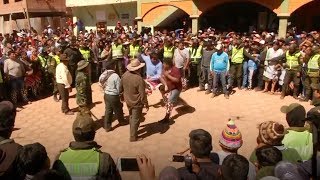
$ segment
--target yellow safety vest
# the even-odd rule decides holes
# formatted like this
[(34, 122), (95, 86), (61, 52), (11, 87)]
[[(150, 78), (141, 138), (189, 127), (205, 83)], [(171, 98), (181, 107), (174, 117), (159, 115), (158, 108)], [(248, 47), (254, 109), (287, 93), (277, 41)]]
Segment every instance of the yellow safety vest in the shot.
[(89, 61), (90, 57), (90, 50), (79, 49), (79, 50), (83, 57), (86, 61)]
[(48, 61), (47, 63), (48, 59), (45, 58), (40, 55), (38, 57), (40, 61), (40, 63), (42, 67), (43, 68), (47, 68), (48, 66)]
[(198, 64), (202, 57), (202, 46), (200, 45), (197, 49), (195, 53), (193, 52), (194, 48), (190, 48), (191, 59), (191, 63), (196, 64)]
[(286, 63), (289, 67), (289, 69), (297, 69), (299, 65), (299, 58), (301, 54), (300, 52), (298, 53), (296, 53), (292, 55), (289, 54), (289, 51), (287, 51), (286, 54), (286, 58), (287, 62)]
[(169, 48), (166, 46), (164, 46), (164, 50), (163, 57), (166, 58), (173, 58), (173, 51), (174, 47), (173, 46), (170, 48)]
[(58, 55), (55, 55), (51, 57), (54, 58), (56, 62), (56, 65), (60, 64), (60, 57)]
[(312, 56), (308, 62), (308, 70), (307, 74), (311, 77), (319, 77), (319, 68), (320, 54), (315, 54), (317, 55)]
[(239, 49), (238, 49), (234, 47), (232, 49), (232, 53), (231, 62), (234, 63), (238, 64), (242, 63), (244, 59), (244, 54), (243, 56), (244, 49), (243, 47)]
[(131, 58), (134, 58), (138, 56), (138, 52), (140, 48), (139, 45), (133, 46), (134, 45), (130, 45), (130, 54), (129, 54)]
[(112, 57), (115, 58), (122, 58), (123, 57), (122, 46), (123, 45), (118, 45), (117, 47), (114, 43), (114, 45), (112, 45)]

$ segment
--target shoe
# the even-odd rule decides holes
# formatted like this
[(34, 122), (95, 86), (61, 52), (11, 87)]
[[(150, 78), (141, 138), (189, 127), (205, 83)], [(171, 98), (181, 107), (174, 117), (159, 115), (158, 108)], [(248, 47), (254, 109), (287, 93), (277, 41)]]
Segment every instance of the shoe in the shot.
[(216, 94), (214, 92), (211, 97), (212, 98), (216, 97)]
[(281, 94), (280, 99), (284, 99), (285, 97), (286, 96), (282, 95)]
[(205, 94), (210, 94), (212, 92), (210, 90), (206, 90)]
[(59, 102), (59, 98), (58, 100), (56, 93), (55, 95), (54, 93), (53, 98), (55, 102)]
[(229, 95), (225, 94), (224, 97), (227, 99), (229, 99)]
[(205, 91), (205, 89), (204, 88), (200, 88), (196, 91), (198, 92)]
[(310, 100), (307, 98), (303, 98), (298, 101), (302, 102), (308, 102)]
[(73, 115), (75, 114), (71, 111), (67, 111), (66, 113), (65, 111), (65, 115)]
[(135, 142), (143, 140), (143, 138), (137, 138), (139, 137), (135, 138), (130, 138), (130, 142)]

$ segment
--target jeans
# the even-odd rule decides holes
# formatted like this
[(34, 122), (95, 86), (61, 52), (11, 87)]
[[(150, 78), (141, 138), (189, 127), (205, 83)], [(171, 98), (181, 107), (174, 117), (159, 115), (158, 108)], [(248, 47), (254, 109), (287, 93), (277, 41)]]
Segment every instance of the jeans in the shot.
[(209, 90), (212, 89), (212, 78), (210, 74), (210, 68), (208, 67), (202, 67), (201, 69), (201, 73), (199, 78), (200, 84), (200, 89), (205, 89), (205, 84), (208, 83), (208, 88)]
[(221, 82), (223, 90), (223, 92), (226, 96), (227, 92), (226, 79), (226, 73), (225, 71), (221, 72), (216, 72), (215, 70), (213, 80), (213, 85), (212, 83), (213, 87), (212, 92), (214, 94), (217, 92), (219, 81)]
[(169, 102), (173, 104), (177, 102), (181, 91), (180, 91), (177, 89), (173, 89), (173, 90), (169, 92), (168, 101)]
[(247, 79), (248, 81), (248, 61), (243, 61), (243, 77), (242, 86), (243, 88), (247, 87), (248, 83)]
[(18, 95), (22, 94), (21, 95), (21, 96), (23, 99), (23, 101), (28, 101), (27, 95), (28, 94), (24, 93), (24, 78), (22, 77), (18, 77), (10, 76), (9, 87), (10, 85), (11, 95), (11, 99), (14, 105), (15, 104), (16, 104), (18, 100)]
[(248, 83), (248, 87), (249, 89), (253, 88), (253, 77), (255, 74), (256, 70), (249, 68)]

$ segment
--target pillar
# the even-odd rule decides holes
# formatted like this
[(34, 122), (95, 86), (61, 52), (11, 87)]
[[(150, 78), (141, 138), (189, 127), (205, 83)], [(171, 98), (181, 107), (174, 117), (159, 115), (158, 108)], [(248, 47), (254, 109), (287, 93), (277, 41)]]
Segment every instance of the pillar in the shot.
[(0, 33), (1, 33), (5, 34), (4, 29), (4, 16), (0, 16)]
[[(76, 25), (74, 29), (73, 27), (73, 32), (74, 36), (77, 36), (78, 34), (78, 29)], [(73, 21), (72, 19), (73, 24), (77, 22), (77, 17), (75, 16), (73, 16)]]
[(142, 17), (137, 17), (136, 16), (135, 21), (137, 21), (138, 33), (138, 34), (141, 33), (142, 29)]
[(278, 36), (281, 37), (285, 38), (287, 32), (288, 20), (290, 16), (288, 13), (280, 13), (282, 14), (278, 14), (279, 19), (279, 23)]
[(198, 32), (199, 26), (198, 28), (199, 24), (199, 20), (198, 22), (199, 16), (200, 15), (191, 15), (190, 17), (192, 21), (192, 34), (196, 34)]

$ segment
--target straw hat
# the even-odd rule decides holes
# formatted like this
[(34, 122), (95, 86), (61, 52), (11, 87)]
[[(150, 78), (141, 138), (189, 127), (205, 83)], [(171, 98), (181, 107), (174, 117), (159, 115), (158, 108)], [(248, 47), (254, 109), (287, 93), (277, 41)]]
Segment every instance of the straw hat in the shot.
[(77, 69), (79, 71), (85, 68), (89, 65), (89, 62), (84, 61), (86, 60), (82, 60), (78, 62), (77, 65), (78, 66)]
[(138, 59), (134, 59), (132, 60), (131, 60), (130, 64), (127, 65), (127, 69), (130, 71), (136, 71), (145, 66), (145, 63), (141, 63)]

